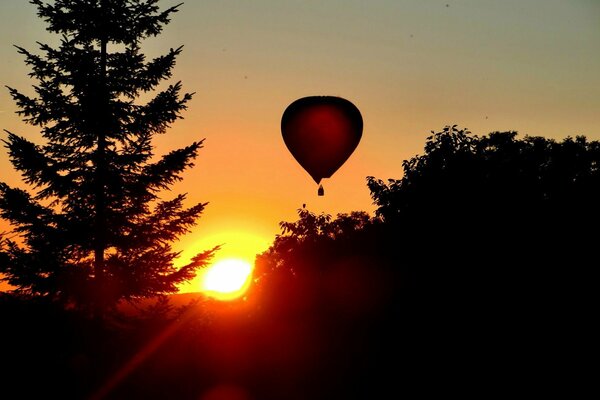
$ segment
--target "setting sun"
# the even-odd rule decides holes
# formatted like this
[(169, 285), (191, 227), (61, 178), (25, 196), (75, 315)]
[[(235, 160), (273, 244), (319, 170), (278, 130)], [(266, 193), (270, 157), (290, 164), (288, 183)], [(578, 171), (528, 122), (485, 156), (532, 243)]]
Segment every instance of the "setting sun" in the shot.
[(241, 297), (248, 288), (251, 282), (252, 270), (252, 266), (249, 262), (239, 259), (224, 259), (210, 266), (203, 277), (201, 289), (209, 296), (219, 300), (232, 300)]

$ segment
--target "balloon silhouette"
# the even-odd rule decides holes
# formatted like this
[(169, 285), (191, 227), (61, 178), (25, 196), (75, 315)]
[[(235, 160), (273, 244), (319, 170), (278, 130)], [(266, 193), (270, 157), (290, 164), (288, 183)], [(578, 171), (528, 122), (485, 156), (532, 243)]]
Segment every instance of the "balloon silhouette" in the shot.
[[(298, 99), (290, 104), (283, 113), (281, 124), (281, 129), (284, 142), (292, 155), (296, 160), (310, 175), (318, 185), (323, 178), (330, 178), (346, 161), (354, 151), (358, 145), (362, 136), (363, 122), (360, 112), (354, 104), (344, 98), (329, 96), (311, 96)], [(318, 194), (323, 196), (323, 190), (321, 185)]]

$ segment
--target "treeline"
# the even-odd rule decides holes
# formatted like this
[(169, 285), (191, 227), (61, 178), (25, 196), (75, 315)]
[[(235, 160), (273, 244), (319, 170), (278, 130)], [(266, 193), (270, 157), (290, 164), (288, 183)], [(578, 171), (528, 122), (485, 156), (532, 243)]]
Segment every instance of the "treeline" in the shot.
[[(593, 333), (597, 228), (599, 217), (600, 143), (579, 137), (556, 141), (539, 137), (519, 138), (515, 132), (497, 132), (480, 137), (452, 126), (428, 137), (424, 153), (404, 162), (404, 177), (385, 181), (370, 176), (367, 181), (376, 209), (374, 216), (360, 211), (332, 216), (300, 208), (298, 220), (283, 222), (271, 248), (256, 258), (255, 281), (246, 300), (226, 305), (199, 303), (177, 314), (162, 302), (138, 319), (117, 317), (101, 322), (43, 303), (5, 297), (0, 303), (6, 324), (2, 331), (6, 362), (13, 367), (3, 374), (5, 388), (20, 388), (25, 396), (43, 393), (61, 394), (62, 398), (85, 398), (111, 385), (104, 398), (156, 398), (205, 399), (210, 389), (224, 383), (238, 389), (226, 392), (241, 399), (352, 399), (395, 398), (415, 394), (498, 394), (552, 392), (572, 395), (581, 387), (573, 383), (591, 374), (577, 359), (588, 352)], [(42, 382), (41, 386), (18, 386), (22, 378)]]
[(362, 211), (332, 216), (300, 209), (298, 221), (281, 223), (282, 232), (266, 252), (257, 257), (258, 287), (276, 312), (288, 319), (306, 316), (318, 321), (321, 332), (335, 332), (323, 348), (323, 363), (340, 366), (341, 360), (349, 360), (345, 368), (326, 368), (337, 389), (348, 382), (347, 393), (362, 398), (382, 398), (400, 385), (449, 393), (457, 389), (460, 393), (487, 387), (487, 393), (510, 391), (518, 387), (573, 391), (571, 376), (586, 374), (576, 361), (576, 353), (588, 351), (595, 305), (598, 228), (600, 220), (600, 143), (581, 136), (557, 141), (541, 137), (518, 137), (517, 132), (495, 132), (481, 137), (454, 126), (449, 126), (427, 138), (424, 153), (403, 162), (404, 177), (385, 181), (369, 176), (368, 185), (377, 211), (372, 217)]
[(593, 269), (600, 216), (600, 143), (581, 136), (558, 141), (539, 137), (518, 138), (517, 132), (495, 132), (480, 138), (452, 125), (426, 139), (425, 153), (403, 162), (404, 178), (384, 181), (370, 176), (367, 180), (376, 209), (373, 217), (361, 211), (336, 216), (318, 215), (300, 208), (298, 221), (281, 223), (282, 232), (268, 250), (257, 258), (257, 268), (264, 277), (280, 274), (299, 276), (327, 271), (343, 260), (366, 259), (365, 266), (374, 270), (385, 269), (399, 276), (398, 284), (420, 295), (437, 300), (443, 296), (453, 300), (464, 300), (463, 307), (480, 307), (482, 298), (507, 305), (531, 296), (549, 301), (578, 288)]

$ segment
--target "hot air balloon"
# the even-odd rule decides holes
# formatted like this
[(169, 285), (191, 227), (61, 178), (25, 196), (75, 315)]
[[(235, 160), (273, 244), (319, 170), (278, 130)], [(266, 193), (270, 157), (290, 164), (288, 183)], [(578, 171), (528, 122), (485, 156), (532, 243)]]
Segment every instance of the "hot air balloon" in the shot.
[[(281, 124), (281, 129), (284, 142), (291, 154), (296, 160), (309, 174), (318, 185), (323, 178), (330, 178), (346, 161), (354, 151), (358, 145), (362, 136), (363, 124), (361, 113), (354, 104), (343, 98), (331, 96), (311, 96), (298, 99), (290, 104), (283, 113)], [(320, 184), (318, 193), (321, 197), (325, 192)]]

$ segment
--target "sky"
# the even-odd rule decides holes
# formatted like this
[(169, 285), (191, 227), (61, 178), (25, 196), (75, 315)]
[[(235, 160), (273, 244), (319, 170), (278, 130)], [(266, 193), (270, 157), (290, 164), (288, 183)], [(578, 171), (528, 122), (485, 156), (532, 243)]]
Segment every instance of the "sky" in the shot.
[[(184, 90), (196, 93), (183, 118), (155, 142), (158, 156), (202, 138), (206, 139), (194, 168), (187, 171), (169, 194), (188, 192), (188, 204), (210, 202), (197, 226), (174, 246), (182, 252), (181, 265), (196, 253), (217, 244), (225, 244), (217, 258), (238, 257), (253, 260), (255, 254), (266, 249), (279, 231), (279, 222), (296, 220), (296, 210), (304, 205), (312, 211), (334, 215), (355, 210), (374, 211), (365, 177), (402, 178), (402, 161), (422, 152), (427, 135), (454, 123), (480, 136), (493, 131), (517, 130), (520, 134), (560, 139), (578, 134), (600, 141), (600, 0), (236, 0), (188, 0), (159, 37), (147, 40), (143, 48), (150, 57), (184, 44), (171, 81), (182, 80)], [(361, 143), (346, 163), (329, 179), (324, 180), (325, 196), (317, 197), (317, 185), (292, 157), (283, 143), (280, 130), (281, 114), (292, 101), (310, 95), (336, 95), (352, 101), (361, 111), (365, 123)], [(35, 41), (55, 43), (57, 38), (46, 32), (32, 5), (24, 0), (2, 0), (0, 7), (0, 84), (30, 92), (29, 72), (12, 44), (35, 50)], [(7, 90), (0, 90), (0, 127), (40, 143), (36, 129), (21, 122)], [(0, 180), (22, 188), (18, 173), (12, 170), (5, 149), (0, 149)], [(165, 0), (160, 3), (166, 8), (180, 1)]]

